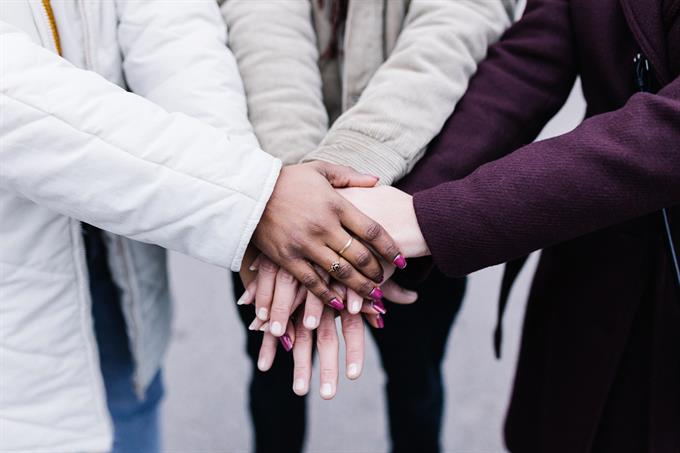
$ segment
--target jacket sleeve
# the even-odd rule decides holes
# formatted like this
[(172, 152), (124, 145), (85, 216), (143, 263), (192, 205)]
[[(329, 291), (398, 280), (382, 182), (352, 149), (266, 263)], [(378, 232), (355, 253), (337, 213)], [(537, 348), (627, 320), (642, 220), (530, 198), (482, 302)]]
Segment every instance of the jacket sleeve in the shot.
[(92, 72), (79, 69), (33, 42), (28, 36), (7, 24), (0, 22), (0, 178), (0, 187), (61, 213), (138, 240), (155, 243), (234, 270), (240, 267), (241, 256), (259, 219), (277, 178), (280, 162), (253, 146), (236, 143), (233, 135), (181, 113), (170, 113), (142, 97), (129, 93)]
[(130, 90), (172, 112), (181, 112), (226, 131), (236, 140), (243, 142), (247, 146), (253, 146), (257, 141), (248, 118), (246, 99), (242, 82), (234, 56), (227, 46), (227, 32), (216, 2), (207, 0), (184, 2), (161, 0), (154, 1), (116, 0), (119, 19), (118, 30), (118, 40), (122, 52), (124, 73)]
[(430, 145), (426, 154), (409, 175), (399, 182), (400, 189), (413, 193), (450, 180), (462, 178), (483, 164), (498, 158), (534, 140), (548, 121), (554, 116), (566, 101), (576, 78), (577, 66), (568, 0), (528, 0), (527, 6), (521, 19), (508, 30), (499, 42), (490, 47), (487, 59), (481, 63), (467, 91), (437, 137)]
[(497, 0), (467, 0), (447, 1), (413, 0), (410, 4), (403, 28), (391, 54), (375, 74), (355, 105), (338, 118), (317, 150), (307, 156), (305, 160), (322, 160), (351, 166), (362, 172), (381, 176), (381, 183), (389, 184), (405, 175), (422, 156), (427, 145), (439, 131), (466, 90), (470, 76), (475, 72), (478, 62), (486, 56), (489, 45), (497, 40), (511, 22), (513, 2)]
[(318, 52), (315, 32), (312, 24), (310, 0), (282, 1), (226, 0), (221, 8), (229, 29), (230, 45), (237, 59), (248, 97), (250, 119), (264, 150), (280, 158), (287, 164), (296, 163), (318, 146), (328, 129), (328, 116), (323, 103), (321, 75), (318, 66)]
[(500, 159), (485, 165), (461, 180), (449, 182), (415, 194), (414, 201), (418, 221), (437, 265), (447, 274), (458, 275), (503, 262), (542, 248), (639, 217), (680, 203), (680, 128), (680, 77), (657, 94), (636, 94), (619, 110), (592, 117), (571, 132), (556, 138), (528, 145)]

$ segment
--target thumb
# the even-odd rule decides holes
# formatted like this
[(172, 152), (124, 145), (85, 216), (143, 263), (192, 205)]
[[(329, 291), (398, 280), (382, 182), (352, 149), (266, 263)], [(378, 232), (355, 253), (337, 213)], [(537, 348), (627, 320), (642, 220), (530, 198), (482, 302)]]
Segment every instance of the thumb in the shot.
[(362, 174), (347, 166), (340, 165), (323, 162), (315, 162), (316, 166), (334, 188), (355, 187), (373, 187), (379, 182), (379, 177), (375, 176)]
[(381, 285), (381, 289), (383, 290), (384, 296), (386, 299), (394, 303), (401, 304), (411, 304), (417, 301), (418, 295), (416, 292), (408, 290), (402, 287), (397, 284), (392, 280), (388, 280)]

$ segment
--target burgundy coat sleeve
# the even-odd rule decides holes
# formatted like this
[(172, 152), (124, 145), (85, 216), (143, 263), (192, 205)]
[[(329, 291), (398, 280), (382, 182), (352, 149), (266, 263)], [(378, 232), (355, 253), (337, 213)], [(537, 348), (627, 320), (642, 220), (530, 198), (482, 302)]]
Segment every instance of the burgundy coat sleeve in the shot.
[(465, 95), (435, 141), (431, 145), (427, 153), (411, 174), (398, 184), (401, 189), (411, 193), (465, 176), (482, 164), (502, 156), (534, 140), (545, 124), (563, 105), (571, 90), (576, 76), (576, 60), (568, 0), (528, 0), (527, 8), (521, 20), (512, 26), (498, 43), (491, 47), (487, 58), (479, 67)]
[(571, 132), (555, 138), (527, 145), (502, 158), (484, 165), (463, 179), (449, 182), (415, 194), (414, 201), (417, 217), (436, 264), (448, 275), (461, 275), (526, 254), (532, 251), (680, 203), (680, 76), (657, 94), (635, 94), (621, 109), (592, 117)]

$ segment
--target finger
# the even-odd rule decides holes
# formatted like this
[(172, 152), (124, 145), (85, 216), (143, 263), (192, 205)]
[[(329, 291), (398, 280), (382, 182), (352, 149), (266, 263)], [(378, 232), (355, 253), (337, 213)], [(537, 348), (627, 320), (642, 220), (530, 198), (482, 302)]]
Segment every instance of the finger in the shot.
[(296, 297), (298, 288), (298, 282), (289, 272), (282, 268), (278, 272), (275, 279), (275, 286), (273, 299), (270, 311), (270, 330), (271, 334), (277, 337), (281, 337), (284, 333), (285, 326), (287, 326), (289, 317), (292, 312), (292, 307)]
[(320, 299), (310, 292), (308, 292), (304, 310), (304, 325), (307, 329), (312, 330), (317, 328), (319, 324), (323, 310), (324, 304)]
[(290, 352), (293, 349), (296, 337), (292, 323), (288, 322), (285, 333), (278, 338), (280, 344), (286, 352)]
[(326, 282), (319, 274), (310, 263), (303, 259), (295, 259), (286, 266), (288, 270), (305, 288), (311, 292), (324, 303), (338, 310), (344, 309), (344, 304), (338, 294), (334, 293)]
[(386, 308), (382, 300), (377, 300), (369, 301), (367, 300), (363, 303), (361, 312), (367, 314), (378, 314), (385, 315), (387, 312)]
[(256, 317), (251, 323), (248, 328), (248, 330), (252, 331), (256, 331), (261, 329), (262, 327), (266, 322), (261, 320), (260, 319)]
[(404, 288), (399, 285), (392, 280), (387, 280), (381, 287), (382, 290), (386, 299), (394, 303), (401, 304), (411, 304), (417, 301), (418, 297), (418, 293)]
[(293, 346), (293, 359), (294, 363), (293, 378), (293, 392), (301, 396), (308, 394), (312, 371), (313, 333), (304, 326), (302, 322), (298, 319), (294, 324), (295, 330), (295, 342)]
[(363, 306), (364, 298), (351, 289), (347, 289), (347, 295), (346, 299), (347, 303), (348, 311), (353, 314), (356, 314), (360, 312)]
[(259, 370), (263, 372), (267, 371), (271, 368), (276, 354), (278, 339), (266, 332), (263, 335), (262, 345), (260, 349), (259, 356), (257, 364)]
[(406, 268), (406, 262), (404, 257), (397, 246), (394, 240), (384, 229), (381, 225), (364, 214), (350, 203), (343, 199), (343, 201), (340, 215), (342, 224), (356, 236), (364, 242), (372, 247), (385, 261), (393, 263), (397, 267), (401, 269)]
[(364, 325), (360, 314), (352, 314), (346, 311), (341, 311), (342, 332), (346, 347), (346, 376), (353, 380), (359, 377), (363, 368), (364, 358)]
[(378, 329), (383, 329), (384, 327), (384, 319), (382, 315), (380, 314), (364, 314), (364, 317), (366, 320), (373, 328)]
[(336, 188), (347, 187), (373, 187), (379, 182), (379, 177), (371, 175), (362, 174), (349, 167), (323, 162), (314, 162), (314, 164), (317, 168), (326, 178), (332, 186)]
[(261, 255), (258, 271), (256, 294), (255, 298), (256, 316), (260, 319), (265, 321), (268, 320), (276, 282), (276, 276), (280, 267), (266, 257)]
[(328, 246), (349, 262), (356, 270), (378, 284), (382, 283), (384, 276), (384, 271), (379, 261), (372, 251), (360, 241), (353, 238), (346, 233), (342, 232), (329, 242)]
[[(378, 288), (374, 282), (370, 280), (360, 273), (347, 261), (330, 248), (326, 247), (319, 249), (310, 249), (306, 251), (314, 262), (325, 264), (325, 271), (334, 279), (339, 281), (348, 287), (353, 289), (364, 298), (370, 298), (382, 296), (382, 291)], [(339, 310), (343, 308), (338, 308), (328, 304)]]
[(322, 398), (327, 400), (332, 399), (335, 395), (337, 387), (338, 373), (338, 339), (335, 321), (335, 311), (328, 307), (324, 307), (320, 324), (317, 330), (317, 350), (319, 358), (320, 372), (320, 393)]
[(237, 301), (237, 305), (248, 305), (252, 304), (255, 299), (255, 297), (257, 286), (257, 278), (256, 278), (248, 284), (244, 292)]
[(263, 254), (259, 254), (257, 257), (249, 267), (249, 271), (253, 271), (253, 272), (258, 270), (262, 255)]

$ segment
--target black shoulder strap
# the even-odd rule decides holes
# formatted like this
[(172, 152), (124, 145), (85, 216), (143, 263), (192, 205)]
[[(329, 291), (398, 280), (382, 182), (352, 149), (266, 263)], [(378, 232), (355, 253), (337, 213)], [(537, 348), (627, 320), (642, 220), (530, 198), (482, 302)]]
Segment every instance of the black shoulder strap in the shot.
[(504, 314), (510, 294), (511, 290), (516, 279), (522, 269), (529, 256), (525, 256), (506, 263), (504, 271), (498, 303), (497, 321), (494, 333), (493, 343), (495, 355), (498, 360), (501, 356), (502, 336), (502, 325)]

